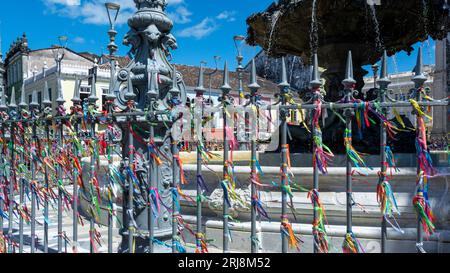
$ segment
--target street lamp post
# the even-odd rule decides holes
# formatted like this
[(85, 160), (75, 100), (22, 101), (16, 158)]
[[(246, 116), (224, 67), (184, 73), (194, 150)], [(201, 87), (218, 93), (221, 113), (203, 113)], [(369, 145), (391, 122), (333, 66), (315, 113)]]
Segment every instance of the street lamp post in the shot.
[[(241, 35), (237, 35), (233, 37), (233, 38), (237, 53), (236, 59), (238, 64), (236, 71), (237, 71), (238, 83), (239, 84), (238, 89), (238, 96), (239, 94), (238, 102), (241, 106), (245, 97), (243, 87), (243, 67), (242, 63), (244, 58), (242, 55), (242, 47), (245, 40), (245, 37)], [(240, 120), (236, 120), (237, 122), (235, 123), (237, 128), (236, 136), (238, 137), (240, 133), (244, 130), (244, 139), (247, 139), (247, 134), (246, 136), (247, 130), (245, 120), (248, 120), (248, 116), (246, 113), (244, 114), (245, 118), (244, 121)], [(240, 141), (239, 148), (240, 150), (244, 150), (246, 147), (246, 143)]]
[(58, 38), (59, 42), (59, 45), (54, 47), (52, 50), (57, 67), (58, 78), (58, 82), (60, 80), (61, 70), (61, 63), (65, 56), (65, 50), (67, 47), (67, 43), (68, 39), (67, 36), (59, 36)]
[[(67, 44), (68, 38), (65, 36), (58, 36), (59, 43), (60, 44), (52, 49), (54, 57), (55, 62), (57, 67), (57, 100), (56, 98), (57, 106), (57, 115), (61, 115), (60, 110), (63, 109), (63, 105), (65, 101), (63, 97), (62, 89), (61, 84), (61, 69), (62, 71), (61, 63), (65, 56), (65, 51)], [(58, 243), (58, 253), (62, 253), (63, 235), (63, 220), (62, 216), (63, 210), (63, 190), (60, 185), (58, 188), (58, 202), (57, 206), (58, 210), (57, 217), (58, 215), (58, 233), (57, 237)], [(57, 142), (59, 147), (63, 147), (63, 122), (58, 120), (57, 125), (59, 129), (57, 133)], [(57, 168), (57, 177), (59, 182), (61, 183), (63, 174), (62, 166), (58, 165)], [(45, 211), (48, 213), (48, 210)]]
[(242, 63), (244, 58), (242, 55), (242, 46), (243, 42), (245, 39), (245, 37), (240, 35), (236, 35), (233, 39), (234, 39), (234, 43), (237, 51), (237, 54), (236, 59), (238, 64), (237, 71), (238, 78), (239, 82), (238, 93), (239, 91), (239, 105), (241, 105), (244, 98), (243, 91), (243, 77), (242, 73), (243, 71), (243, 67)]
[[(115, 3), (108, 3), (105, 4), (110, 24), (110, 28), (108, 32), (110, 42), (107, 47), (109, 51), (110, 71), (110, 81), (107, 94), (105, 94), (106, 102), (104, 102), (108, 112), (110, 115), (113, 111), (113, 105), (116, 98), (115, 94), (116, 86), (116, 63), (115, 54), (118, 49), (118, 47), (115, 42), (116, 33), (115, 26), (120, 9), (120, 5)], [(109, 200), (110, 207), (108, 213), (108, 253), (113, 253), (113, 218), (115, 213), (113, 200)], [(113, 118), (108, 118), (108, 128), (105, 134), (105, 140), (107, 141), (108, 167), (109, 169), (113, 164), (111, 154), (113, 147), (113, 134), (112, 130), (113, 126)], [(108, 183), (108, 191), (112, 193), (113, 189), (111, 183)], [(109, 170), (108, 175), (108, 181), (110, 181), (109, 177), (111, 172)], [(113, 195), (109, 193), (110, 199)]]

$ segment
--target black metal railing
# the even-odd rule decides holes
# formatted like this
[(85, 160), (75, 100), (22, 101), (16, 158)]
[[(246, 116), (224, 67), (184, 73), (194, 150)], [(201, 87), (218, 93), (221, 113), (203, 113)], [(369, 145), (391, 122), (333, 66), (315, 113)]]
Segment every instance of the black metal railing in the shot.
[[(107, 212), (107, 252), (114, 252), (114, 221), (122, 225), (121, 234), (126, 242), (121, 247), (122, 251), (135, 252), (138, 238), (144, 238), (148, 243), (147, 253), (155, 252), (155, 244), (171, 249), (174, 253), (187, 251), (183, 233), (187, 231), (195, 238), (194, 248), (197, 253), (208, 252), (208, 241), (203, 224), (202, 205), (208, 190), (201, 170), (211, 153), (203, 143), (205, 103), (203, 99), (203, 69), (200, 70), (199, 85), (196, 91), (196, 103), (188, 111), (198, 111), (201, 121), (195, 126), (196, 136), (191, 142), (196, 146), (196, 199), (183, 193), (183, 185), (187, 183), (179, 150), (181, 140), (172, 125), (186, 117), (175, 111), (180, 105), (176, 71), (173, 72), (173, 82), (168, 109), (162, 110), (157, 104), (157, 73), (149, 74), (148, 107), (143, 111), (136, 108), (131, 77), (128, 77), (127, 105), (125, 111), (114, 107), (115, 96), (111, 93), (105, 102), (105, 111), (98, 111), (96, 88), (96, 70), (94, 67), (88, 78), (92, 93), (87, 100), (81, 101), (79, 91), (82, 79), (77, 79), (70, 113), (66, 113), (60, 82), (58, 77), (58, 95), (54, 110), (46, 87), (44, 91), (43, 109), (39, 106), (36, 90), (32, 95), (32, 101), (28, 106), (25, 101), (25, 87), (22, 88), (20, 104), (16, 106), (14, 89), (8, 106), (4, 92), (0, 107), (0, 137), (1, 141), (0, 170), (0, 226), (0, 252), (21, 253), (29, 246), (31, 252), (67, 252), (67, 244), (72, 245), (72, 252), (79, 252), (79, 225), (89, 220), (89, 244), (91, 253), (99, 252), (102, 243), (101, 234), (96, 227), (101, 224), (102, 208)], [(418, 178), (417, 190), (413, 203), (418, 213), (417, 238), (417, 250), (423, 252), (423, 237), (434, 232), (428, 195), (427, 177), (435, 174), (427, 146), (425, 119), (429, 119), (425, 108), (448, 106), (448, 99), (433, 100), (424, 86), (426, 80), (422, 70), (422, 59), (420, 51), (414, 79), (415, 85), (408, 102), (397, 102), (389, 97), (386, 53), (383, 58), (377, 98), (374, 102), (355, 99), (352, 59), (349, 53), (342, 100), (332, 103), (324, 101), (324, 94), (318, 72), (318, 61), (315, 55), (310, 100), (300, 104), (293, 99), (287, 78), (283, 59), (282, 81), (279, 85), (278, 102), (272, 105), (263, 105), (260, 100), (255, 66), (253, 61), (247, 105), (235, 105), (230, 93), (232, 89), (229, 84), (228, 67), (225, 63), (221, 100), (217, 109), (221, 110), (223, 121), (223, 175), (219, 186), (223, 191), (223, 252), (229, 252), (233, 219), (230, 214), (231, 202), (242, 202), (237, 195), (232, 153), (238, 141), (233, 129), (234, 112), (240, 109), (253, 114), (247, 115), (255, 129), (265, 111), (279, 110), (281, 161), (280, 170), (281, 214), (280, 225), (281, 252), (285, 253), (299, 247), (300, 240), (289, 220), (288, 214), (293, 202), (288, 202), (298, 185), (292, 184), (290, 150), (288, 139), (288, 124), (289, 110), (311, 111), (310, 125), (313, 142), (313, 187), (308, 194), (313, 206), (312, 234), (315, 254), (329, 252), (325, 208), (320, 199), (320, 176), (328, 172), (327, 168), (334, 155), (322, 140), (322, 130), (319, 120), (324, 109), (334, 112), (346, 125), (344, 140), (346, 155), (346, 234), (342, 248), (344, 252), (364, 252), (353, 231), (352, 212), (355, 203), (352, 190), (353, 177), (367, 168), (361, 154), (352, 146), (352, 123), (355, 119), (362, 130), (372, 123), (367, 113), (376, 115), (381, 130), (380, 145), (380, 167), (377, 194), (383, 216), (381, 223), (381, 251), (386, 253), (387, 228), (390, 223), (395, 227), (396, 202), (389, 181), (388, 169), (397, 167), (387, 142), (399, 130), (387, 117), (389, 109), (395, 107), (410, 107), (417, 117), (416, 132), (417, 136)], [(251, 150), (249, 182), (251, 186), (251, 202), (244, 204), (251, 209), (250, 249), (253, 254), (262, 249), (258, 236), (258, 221), (268, 217), (260, 194), (265, 190), (261, 182), (261, 171), (257, 157), (258, 131), (247, 128)], [(158, 170), (162, 161), (169, 161), (172, 167), (171, 204), (164, 204), (158, 186)], [(158, 148), (154, 127), (164, 119), (168, 120), (170, 134), (171, 158), (166, 158)], [(155, 233), (156, 219), (163, 209), (170, 215), (172, 224), (171, 243), (160, 241)], [(191, 201), (196, 207), (196, 229), (192, 228), (183, 218), (179, 200)], [(148, 209), (148, 229), (142, 230), (134, 218), (138, 204)], [(49, 210), (56, 206), (57, 234), (49, 234)], [(63, 215), (71, 210), (72, 236), (67, 236)], [(106, 181), (100, 181), (101, 158), (107, 160)], [(141, 135), (134, 126), (138, 120), (148, 125), (148, 131)], [(80, 193), (88, 198), (89, 207), (80, 212)], [(142, 154), (134, 148), (137, 142), (143, 142), (148, 149)], [(116, 153), (122, 157), (120, 168), (115, 167), (113, 157)], [(36, 231), (41, 227), (44, 231), (42, 247)], [(123, 220), (118, 218), (117, 203), (121, 201)], [(128, 134), (126, 142), (118, 140), (120, 126), (123, 135)], [(14, 225), (19, 220), (19, 239), (14, 234)], [(57, 237), (56, 249), (48, 243), (53, 236)], [(29, 240), (24, 228), (26, 224), (31, 227)], [(83, 158), (90, 158), (89, 166), (83, 166)], [(126, 145), (129, 152), (127, 156), (121, 154)], [(144, 166), (138, 166), (138, 159), (144, 160)], [(142, 169), (146, 171), (145, 176), (139, 175)], [(302, 120), (306, 128), (309, 120)], [(38, 215), (41, 211), (43, 215), (42, 221)], [(136, 192), (145, 199), (137, 198)], [(7, 222), (6, 234), (4, 227)]]

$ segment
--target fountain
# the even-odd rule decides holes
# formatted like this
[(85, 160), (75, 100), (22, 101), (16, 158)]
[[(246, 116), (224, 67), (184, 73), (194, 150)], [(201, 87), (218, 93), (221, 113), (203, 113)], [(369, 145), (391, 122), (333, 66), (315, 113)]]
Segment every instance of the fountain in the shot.
[(365, 0), (315, 0), (281, 0), (268, 7), (266, 11), (252, 15), (247, 20), (248, 26), (248, 35), (247, 42), (251, 45), (260, 45), (271, 57), (277, 57), (288, 54), (299, 56), (305, 61), (311, 60), (311, 53), (317, 46), (317, 52), (322, 65), (328, 69), (323, 75), (327, 80), (328, 99), (337, 99), (339, 90), (344, 76), (341, 71), (345, 71), (345, 57), (348, 50), (352, 50), (355, 67), (354, 73), (357, 83), (356, 88), (360, 89), (363, 85), (363, 76), (368, 73), (360, 67), (380, 60), (384, 47), (390, 56), (405, 49), (409, 54), (413, 49), (411, 45), (419, 41), (425, 41), (429, 36), (434, 39), (444, 39), (450, 29), (447, 9), (442, 0), (404, 1), (386, 0), (381, 1), (381, 5), (371, 5)]

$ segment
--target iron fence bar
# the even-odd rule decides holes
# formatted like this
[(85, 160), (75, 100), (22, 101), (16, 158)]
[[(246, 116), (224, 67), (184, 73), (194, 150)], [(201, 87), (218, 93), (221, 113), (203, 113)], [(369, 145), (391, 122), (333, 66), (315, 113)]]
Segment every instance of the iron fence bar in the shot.
[[(174, 136), (175, 131), (173, 129), (170, 135), (171, 139), (172, 167), (173, 174), (172, 178), (173, 186), (173, 191), (172, 195), (174, 199), (172, 201), (172, 252), (177, 254), (178, 248), (177, 243), (181, 243), (178, 237), (178, 219), (182, 220), (180, 208), (178, 204), (179, 200), (178, 193), (177, 194), (178, 189), (183, 183), (181, 172), (180, 168), (182, 168), (178, 145), (179, 145), (179, 139), (175, 134)], [(174, 110), (181, 104), (178, 99), (179, 91), (177, 85), (177, 73), (174, 67), (172, 80), (172, 89), (169, 91), (171, 96), (171, 103)], [(175, 126), (176, 122), (181, 119), (182, 121), (182, 115), (177, 116), (172, 116), (172, 127)]]
[[(79, 214), (78, 209), (78, 197), (79, 199), (78, 190), (78, 185), (79, 177), (83, 174), (80, 174), (77, 165), (74, 169), (73, 184), (73, 209), (72, 207), (73, 213), (73, 239), (72, 237), (73, 245), (73, 252), (78, 253), (78, 215)], [(74, 160), (76, 160), (77, 164), (81, 164), (80, 152), (78, 149), (77, 145), (74, 144), (72, 148), (73, 152)], [(76, 118), (74, 125), (74, 130), (76, 139), (79, 137), (79, 125), (80, 121)], [(78, 105), (74, 105), (74, 107), (81, 107)]]
[[(380, 151), (381, 163), (380, 172), (379, 183), (383, 183), (386, 179), (387, 165), (387, 155), (386, 151), (387, 145), (387, 126), (384, 122), (380, 122)], [(386, 99), (386, 94), (388, 87), (391, 82), (388, 77), (387, 57), (387, 53), (388, 52), (384, 51), (382, 59), (382, 64), (380, 78), (378, 82), (379, 87), (378, 92), (378, 99), (381, 104), (385, 103)], [(386, 216), (382, 211), (381, 234), (381, 253), (386, 253), (387, 229), (387, 221)], [(388, 108), (382, 106), (381, 110), (383, 115), (387, 116), (388, 112)]]
[(287, 99), (286, 97), (289, 93), (289, 89), (290, 85), (287, 81), (286, 66), (284, 56), (282, 59), (282, 81), (279, 85), (280, 91), (281, 106), (283, 107), (280, 111), (280, 131), (281, 163), (281, 198), (281, 233), (282, 253), (288, 253), (288, 236), (284, 232), (283, 227), (287, 224), (288, 220), (287, 209), (287, 202), (288, 194), (287, 190), (289, 186), (288, 173), (288, 154), (289, 150), (287, 142), (287, 129), (288, 131), (287, 122), (288, 112), (286, 107), (287, 105)]
[[(95, 152), (96, 146), (95, 148), (96, 132), (95, 134), (96, 123), (94, 118), (93, 117), (90, 121), (90, 135), (92, 143), (91, 142), (92, 148), (92, 150), (90, 162), (90, 179), (91, 201), (91, 205), (90, 203), (92, 214), (89, 220), (90, 226), (90, 252), (93, 253), (95, 252), (95, 215), (93, 206), (95, 205), (95, 199), (94, 201), (95, 196), (94, 187), (94, 181), (96, 174), (96, 150)], [(100, 203), (100, 200), (96, 201)]]
[[(19, 253), (23, 253), (24, 237), (24, 218), (22, 214), (23, 213), (20, 213), (19, 224)], [(25, 185), (24, 180), (25, 178), (23, 173), (20, 174), (19, 183), (19, 202), (20, 202), (19, 206), (21, 207), (20, 210), (22, 210), (22, 206), (24, 206), (24, 202), (25, 200), (24, 196), (25, 194), (24, 187)], [(24, 158), (26, 138), (26, 124), (22, 123), (23, 128), (24, 132), (21, 139), (22, 141), (22, 150), (20, 154), (20, 162), (26, 166), (26, 164), (24, 164)]]
[[(1, 138), (4, 141), (1, 143), (0, 152), (0, 161), (1, 165), (0, 170), (0, 192), (1, 196), (0, 201), (0, 208), (3, 213), (4, 204), (3, 193), (4, 193), (3, 189), (4, 183), (4, 172), (6, 161), (5, 156), (6, 156), (4, 152), (5, 150), (5, 144), (4, 142), (6, 141), (5, 137), (4, 128), (4, 120), (1, 120), (0, 124), (0, 128)], [(4, 239), (3, 229), (4, 219), (2, 214), (0, 217), (0, 240), (3, 241)], [(3, 110), (0, 114), (4, 114)]]
[[(113, 191), (111, 183), (112, 183), (111, 178), (112, 180), (111, 173), (111, 167), (113, 164), (111, 153), (111, 149), (114, 149), (113, 143), (112, 120), (108, 118), (108, 128), (105, 132), (105, 138), (107, 147), (106, 154), (108, 162), (108, 170), (107, 174), (108, 188), (109, 193), (107, 198), (112, 199), (112, 191)], [(108, 253), (113, 253), (113, 225), (114, 205), (113, 200), (108, 200), (110, 203), (110, 211), (108, 211)], [(108, 112), (112, 112), (112, 102), (107, 102)]]
[[(385, 124), (381, 124), (380, 128), (381, 132), (380, 141), (380, 148), (381, 166), (380, 179), (379, 177), (381, 184), (386, 178), (386, 174), (387, 168), (386, 164), (387, 158), (386, 158), (387, 136), (387, 131), (386, 126)], [(386, 215), (382, 215), (381, 230), (381, 252), (386, 254), (387, 227), (387, 222), (385, 217), (387, 217)], [(384, 107), (383, 112), (387, 111)], [(382, 97), (384, 97), (383, 94)]]
[[(417, 62), (415, 69), (415, 76), (413, 77), (413, 81), (415, 84), (415, 89), (413, 95), (416, 101), (420, 103), (422, 100), (422, 93), (420, 92), (424, 85), (426, 78), (423, 73), (422, 68), (423, 70), (422, 63), (423, 63), (422, 56), (422, 48), (419, 46), (419, 50)], [(416, 249), (418, 253), (424, 252), (423, 246), (424, 232), (422, 224), (421, 226), (422, 217), (418, 212), (417, 215), (417, 228)], [(416, 138), (419, 138), (420, 136), (420, 123), (419, 119), (420, 119), (419, 113), (415, 108), (412, 113), (416, 115)], [(419, 156), (417, 156), (417, 172), (418, 180), (421, 173), (420, 160)], [(423, 194), (424, 190), (424, 185), (421, 183), (419, 183), (416, 194)], [(423, 106), (419, 104), (420, 109)], [(416, 143), (416, 150), (418, 145), (417, 143)]]
[[(229, 83), (228, 62), (225, 62), (223, 82), (223, 86), (221, 87), (222, 93), (222, 99), (221, 97), (223, 107), (222, 111), (223, 119), (223, 167), (223, 179), (222, 183), (226, 183), (227, 179), (229, 179), (228, 166), (230, 146), (230, 142), (227, 135), (227, 130), (228, 126), (226, 106), (230, 104), (229, 97), (229, 93), (231, 90)], [(230, 230), (229, 227), (229, 207), (225, 193), (225, 189), (224, 188), (223, 201), (223, 237), (222, 235), (223, 243), (223, 253), (228, 253), (229, 251)], [(230, 117), (231, 120), (234, 117)]]
[[(10, 131), (10, 163), (9, 180), (8, 201), (9, 199), (8, 210), (9, 217), (8, 220), (8, 238), (9, 242), (8, 247), (8, 252), (13, 254), (13, 217), (14, 219), (13, 212), (13, 208), (15, 196), (14, 195), (14, 184), (16, 180), (15, 173), (15, 151), (14, 153), (15, 145), (15, 134), (16, 124), (11, 122)], [(15, 119), (15, 116), (11, 117)]]
[[(313, 190), (319, 191), (319, 168), (317, 160), (313, 160)], [(318, 218), (318, 213), (317, 209), (318, 207), (318, 203), (316, 198), (314, 198), (313, 203), (313, 223), (317, 223), (319, 219)], [(318, 253), (321, 251), (320, 250), (319, 246), (314, 237), (313, 238), (313, 249), (314, 253)], [(314, 138), (317, 134), (317, 130), (315, 124), (311, 124), (311, 134)], [(319, 94), (316, 94), (320, 91), (316, 90), (313, 95), (314, 97), (314, 101), (313, 99), (314, 104), (319, 100), (320, 100)], [(316, 150), (317, 145), (313, 138), (313, 141), (312, 139), (313, 147), (313, 154)], [(315, 115), (315, 112), (318, 111), (317, 109), (312, 111), (312, 115)]]
[[(134, 253), (133, 245), (135, 233), (134, 220), (134, 208), (133, 210), (134, 198), (133, 175), (134, 169), (134, 137), (132, 129), (133, 115), (128, 115), (126, 120), (126, 124), (128, 128), (128, 150), (129, 148), (128, 162), (126, 162), (127, 173), (128, 193), (128, 200), (124, 200), (124, 205), (123, 212), (126, 228), (128, 231), (128, 253)], [(136, 96), (133, 91), (133, 86), (131, 81), (131, 77), (128, 77), (127, 84), (127, 93), (125, 93), (125, 98), (127, 101), (127, 112), (131, 114), (136, 111), (135, 107), (135, 103), (134, 99)]]
[[(149, 125), (149, 136), (148, 149), (147, 153), (149, 162), (147, 168), (147, 174), (149, 183), (148, 196), (149, 203), (148, 206), (149, 212), (148, 212), (149, 240), (149, 253), (154, 253), (154, 240), (155, 218), (152, 203), (152, 198), (157, 198), (155, 192), (155, 196), (152, 196), (152, 191), (156, 191), (157, 191), (157, 183), (156, 179), (157, 179), (156, 173), (157, 169), (155, 160), (151, 154), (151, 149), (153, 149), (152, 145), (154, 145), (155, 131), (154, 132), (153, 120), (150, 120)], [(149, 109), (150, 113), (153, 113), (153, 109), (154, 100), (152, 99), (150, 100)], [(150, 119), (153, 119), (153, 114), (150, 117)]]
[[(155, 220), (153, 208), (152, 203), (152, 190), (157, 191), (156, 180), (156, 172), (157, 170), (156, 163), (151, 154), (151, 146), (154, 142), (155, 138), (155, 129), (150, 122), (150, 127), (148, 149), (147, 153), (148, 157), (148, 161), (147, 172), (149, 184), (148, 195), (148, 216), (149, 238), (148, 236), (149, 242), (149, 253), (154, 253), (154, 248), (153, 241), (155, 237)], [(152, 102), (150, 104), (150, 109), (153, 109)]]
[(195, 132), (197, 136), (196, 159), (196, 194), (197, 198), (196, 203), (196, 246), (197, 252), (201, 253), (202, 251), (203, 228), (202, 219), (202, 207), (203, 199), (202, 201), (203, 190), (202, 185), (203, 181), (202, 172), (202, 149), (207, 147), (202, 147), (203, 140), (204, 138), (203, 127), (204, 109), (205, 105), (204, 98), (204, 92), (206, 91), (204, 87), (204, 71), (203, 67), (204, 63), (202, 61), (200, 66), (198, 82), (198, 86), (194, 90), (196, 93), (195, 104), (191, 106), (191, 110), (193, 108), (194, 118), (197, 122), (195, 128)]
[[(48, 200), (49, 196), (48, 194), (49, 190), (49, 172), (47, 164), (46, 163), (44, 168), (45, 175), (44, 173), (46, 195), (44, 201), (44, 252), (48, 254), (48, 235), (49, 223), (48, 225), (49, 218), (48, 220), (49, 214), (49, 204)], [(50, 158), (51, 150), (50, 129), (49, 127), (50, 125), (48, 121), (45, 124), (46, 142), (47, 148), (47, 152), (46, 156)]]
[[(129, 132), (129, 153), (128, 166), (129, 170), (128, 179), (128, 206), (127, 211), (129, 215), (128, 218), (128, 243), (129, 253), (133, 253), (134, 251), (133, 247), (134, 237), (135, 236), (134, 231), (135, 228), (132, 220), (134, 216), (134, 211), (133, 207), (134, 199), (134, 190), (132, 173), (130, 173), (134, 171), (134, 137), (131, 130), (130, 128)], [(133, 121), (131, 115), (128, 120), (129, 129), (131, 126)], [(134, 104), (133, 100), (129, 104), (129, 111), (133, 111), (133, 108), (130, 106)]]
[[(36, 156), (32, 156), (34, 152), (37, 156), (37, 143), (38, 139), (37, 134), (37, 122), (38, 121), (34, 120), (32, 126), (32, 132), (31, 157), (31, 181), (30, 185), (31, 199), (31, 241), (31, 253), (35, 253), (36, 245), (36, 193), (34, 187), (37, 191), (36, 171), (37, 165), (37, 160)], [(30, 108), (33, 116), (36, 117), (37, 113), (36, 112), (37, 95), (36, 91), (33, 91), (32, 98), (33, 96), (32, 103), (30, 103)]]
[[(202, 141), (204, 136), (203, 131), (202, 121), (200, 119), (198, 128), (200, 129), (197, 132), (199, 140), (197, 143), (197, 162), (196, 160), (197, 168), (196, 172), (197, 182), (197, 194), (196, 223), (197, 228), (196, 241), (196, 246), (198, 251), (202, 251), (202, 238), (201, 234), (203, 234), (202, 219), (202, 205), (203, 201), (202, 198), (203, 190), (199, 180), (202, 179), (202, 155), (201, 151), (202, 147), (200, 145), (200, 140)], [(197, 97), (200, 102), (201, 106), (201, 116), (203, 120), (204, 108), (204, 100), (203, 93), (197, 93)]]
[[(23, 210), (24, 206), (26, 207), (25, 200), (25, 186), (26, 186), (25, 182), (26, 172), (28, 172), (28, 167), (25, 158), (26, 145), (28, 132), (27, 131), (29, 125), (28, 122), (21, 122), (23, 133), (22, 138), (21, 136), (22, 147), (20, 155), (20, 162), (22, 165), (23, 171), (24, 173), (20, 172), (19, 193), (20, 210)], [(19, 253), (23, 253), (24, 243), (24, 218), (22, 213), (20, 213), (19, 230)], [(23, 118), (25, 114), (25, 110), (28, 106), (25, 101), (25, 88), (26, 87), (22, 86), (21, 95), (19, 106), (19, 117)], [(14, 98), (15, 100), (15, 93)]]
[[(319, 143), (322, 143), (322, 135), (319, 120), (321, 116), (321, 109), (319, 108), (323, 101), (323, 96), (321, 92), (322, 84), (319, 77), (319, 67), (317, 54), (313, 54), (313, 70), (312, 77), (310, 82), (312, 98), (312, 104), (316, 107), (311, 113), (312, 118), (311, 121), (312, 148), (313, 166), (313, 189), (310, 194), (313, 202), (313, 223), (312, 227), (313, 235), (313, 249), (314, 253), (318, 253), (322, 252), (320, 245), (321, 244), (320, 233), (320, 225), (319, 206), (319, 160), (323, 160), (319, 155), (315, 154), (318, 150)], [(314, 191), (317, 191), (317, 197), (313, 198)], [(323, 166), (325, 170), (327, 166)], [(325, 214), (322, 210), (321, 213)]]
[[(100, 185), (98, 184), (97, 177), (97, 162), (100, 158), (99, 157), (99, 149), (98, 138), (96, 134), (97, 121), (98, 117), (93, 114), (97, 111), (97, 103), (98, 99), (96, 89), (97, 75), (97, 71), (98, 67), (97, 62), (94, 62), (94, 66), (89, 70), (89, 77), (88, 81), (91, 87), (90, 94), (87, 99), (87, 103), (85, 103), (85, 107), (89, 107), (89, 108), (90, 138), (92, 149), (90, 161), (90, 172), (91, 210), (92, 214), (89, 220), (90, 226), (90, 252), (93, 253), (97, 250), (95, 246), (97, 233), (95, 226), (96, 220), (97, 218), (100, 222), (101, 212), (99, 206), (101, 196), (99, 193), (100, 189), (99, 190)], [(95, 212), (93, 206), (96, 206), (97, 212)], [(98, 201), (97, 199), (95, 191), (97, 191), (98, 197)]]
[[(353, 205), (352, 180), (352, 160), (347, 152), (346, 159), (346, 220), (347, 234), (352, 234), (352, 209)], [(353, 114), (352, 110), (346, 110), (345, 114), (346, 126), (346, 132), (350, 138), (348, 145), (352, 145), (352, 120)]]
[[(257, 173), (257, 144), (255, 136), (251, 136), (248, 134), (250, 138), (251, 162), (251, 200), (251, 253), (258, 253), (259, 249), (259, 242), (257, 238), (257, 202), (259, 198), (257, 188), (256, 182), (252, 179), (256, 179)], [(252, 68), (250, 78), (250, 85), (248, 86), (250, 90), (250, 105), (257, 111), (258, 106), (257, 101), (258, 90), (260, 87), (257, 82), (256, 71), (255, 59), (252, 59)], [(255, 133), (258, 134), (257, 125), (256, 123), (255, 129)], [(249, 124), (250, 129), (253, 124)], [(255, 115), (258, 113), (254, 113)]]
[[(82, 108), (80, 96), (80, 86), (81, 82), (77, 77), (75, 80), (75, 87), (73, 96), (71, 100), (73, 104), (71, 111), (71, 115), (73, 119), (74, 137), (75, 138), (72, 142), (73, 164), (74, 168), (73, 179), (73, 194), (72, 207), (73, 217), (72, 232), (73, 236), (72, 241), (73, 241), (72, 250), (74, 253), (78, 253), (78, 226), (79, 214), (78, 209), (79, 187), (78, 182), (84, 183), (80, 176), (82, 176), (82, 172), (81, 157), (81, 152), (78, 148), (77, 142), (75, 143), (76, 139), (80, 138), (79, 127), (81, 119), (75, 117), (77, 113), (82, 111)], [(84, 187), (83, 183), (81, 186)]]
[[(62, 201), (63, 195), (62, 188), (60, 187), (63, 187), (63, 167), (60, 162), (57, 165), (57, 176), (58, 182), (57, 180), (58, 188), (58, 196), (57, 203), (58, 209), (57, 213), (58, 219), (58, 235), (57, 239), (58, 243), (58, 253), (62, 253), (63, 243), (63, 199)], [(64, 126), (62, 122), (57, 125), (58, 130), (57, 137), (57, 144), (59, 149), (63, 149), (64, 143), (63, 134)]]
[(178, 182), (178, 171), (179, 173), (178, 166), (179, 155), (176, 138), (171, 134), (171, 141), (172, 163), (172, 170), (173, 174), (172, 179), (172, 189), (173, 193), (172, 194), (173, 198), (172, 203), (172, 253), (177, 253), (177, 244), (178, 240), (177, 236), (178, 228), (178, 217), (180, 217), (180, 212), (177, 206), (177, 201), (178, 195), (176, 194), (177, 190)]

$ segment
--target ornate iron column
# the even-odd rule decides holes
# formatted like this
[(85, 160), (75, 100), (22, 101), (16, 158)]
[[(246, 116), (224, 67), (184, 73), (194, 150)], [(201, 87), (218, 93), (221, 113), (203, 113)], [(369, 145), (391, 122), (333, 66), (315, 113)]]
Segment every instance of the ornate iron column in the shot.
[[(137, 115), (128, 127), (124, 119), (118, 121), (122, 123), (123, 137), (123, 158), (128, 158), (130, 151), (129, 145), (131, 138), (137, 138), (139, 141), (132, 141), (134, 151), (140, 154), (147, 154), (152, 152), (149, 145), (151, 143), (164, 159), (161, 165), (157, 166), (143, 157), (134, 158), (134, 173), (141, 189), (130, 196), (125, 189), (123, 205), (128, 206), (133, 203), (133, 208), (122, 207), (124, 224), (127, 229), (129, 221), (133, 221), (135, 225), (135, 249), (137, 253), (159, 251), (153, 249), (153, 242), (169, 240), (172, 232), (171, 224), (172, 212), (163, 208), (159, 213), (151, 211), (148, 204), (150, 199), (149, 189), (157, 189), (165, 206), (170, 207), (172, 203), (171, 190), (173, 173), (172, 164), (167, 158), (172, 158), (170, 132), (164, 124), (171, 128), (170, 110), (171, 100), (170, 89), (175, 78), (180, 91), (179, 100), (183, 105), (186, 100), (185, 86), (180, 75), (176, 74), (174, 67), (167, 61), (170, 54), (169, 49), (177, 49), (177, 43), (175, 38), (170, 32), (173, 27), (173, 23), (167, 16), (165, 12), (167, 4), (166, 0), (134, 0), (137, 8), (136, 13), (127, 21), (130, 28), (123, 41), (124, 45), (132, 46), (128, 54), (133, 59), (126, 67), (118, 71), (115, 87), (116, 105), (123, 110), (127, 109), (127, 95), (134, 94), (135, 112), (142, 112), (147, 111), (148, 115)], [(129, 242), (127, 231), (124, 229), (120, 232), (123, 238), (119, 252), (129, 252), (128, 246)], [(133, 219), (129, 219), (126, 211), (132, 211)], [(134, 200), (125, 200), (132, 196)]]

